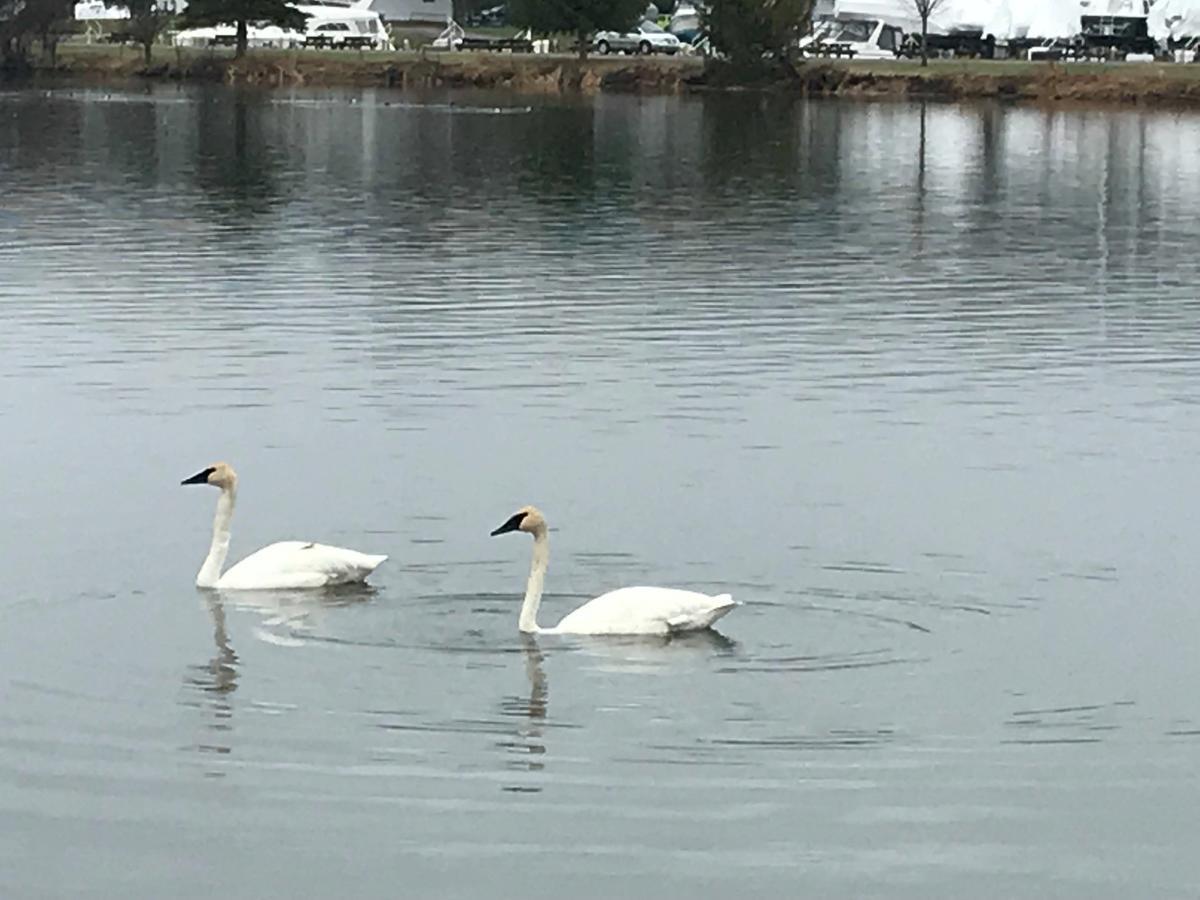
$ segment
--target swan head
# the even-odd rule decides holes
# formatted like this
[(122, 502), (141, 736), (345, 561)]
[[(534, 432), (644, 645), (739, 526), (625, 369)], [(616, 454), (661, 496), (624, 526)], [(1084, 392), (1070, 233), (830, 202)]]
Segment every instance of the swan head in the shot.
[(516, 512), (500, 526), (491, 532), (491, 537), (515, 531), (520, 531), (534, 535), (545, 532), (547, 528), (546, 522), (540, 510), (532, 506), (526, 506)]
[(222, 462), (218, 462), (181, 481), (181, 485), (204, 484), (212, 485), (224, 489), (232, 489), (237, 483), (237, 474), (229, 464)]

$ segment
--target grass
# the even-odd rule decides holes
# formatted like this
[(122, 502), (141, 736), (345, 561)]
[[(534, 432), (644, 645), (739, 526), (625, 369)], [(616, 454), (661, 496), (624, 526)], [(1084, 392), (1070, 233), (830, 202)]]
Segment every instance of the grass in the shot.
[(1019, 60), (955, 59), (931, 59), (923, 71), (918, 60), (898, 60), (830, 60), (828, 65), (858, 72), (866, 72), (878, 76), (946, 75), (1042, 77), (1048, 74), (1060, 73), (1085, 76), (1117, 76), (1123, 78), (1167, 77), (1200, 82), (1200, 64), (1105, 62), (1051, 62)]

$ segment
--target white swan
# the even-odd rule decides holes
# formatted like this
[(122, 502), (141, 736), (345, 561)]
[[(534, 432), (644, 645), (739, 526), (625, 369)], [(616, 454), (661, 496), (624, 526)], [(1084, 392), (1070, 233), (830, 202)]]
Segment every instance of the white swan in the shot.
[(388, 557), (381, 555), (370, 555), (347, 549), (303, 541), (287, 541), (274, 543), (255, 552), (221, 574), (228, 553), (230, 537), (230, 524), (236, 500), (237, 474), (227, 463), (217, 463), (182, 481), (182, 485), (207, 484), (220, 488), (209, 552), (196, 578), (196, 586), (203, 588), (246, 590), (264, 590), (314, 588), (362, 581)]
[(540, 628), (535, 621), (540, 603), (549, 556), (548, 528), (542, 513), (530, 505), (521, 509), (490, 534), (494, 536), (514, 531), (521, 531), (532, 535), (534, 540), (533, 557), (525, 595), (519, 618), (519, 630), (524, 633), (605, 635), (666, 634), (707, 629), (723, 616), (739, 605), (729, 594), (709, 595), (685, 590), (655, 587), (628, 587), (606, 593), (588, 602), (566, 616), (554, 628)]

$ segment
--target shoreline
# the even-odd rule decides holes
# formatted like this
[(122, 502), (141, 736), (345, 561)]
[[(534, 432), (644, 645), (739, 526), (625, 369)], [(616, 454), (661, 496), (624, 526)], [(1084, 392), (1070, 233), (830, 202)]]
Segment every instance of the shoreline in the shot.
[(532, 55), (471, 52), (280, 51), (258, 50), (237, 61), (225, 51), (188, 51), (157, 47), (151, 67), (145, 67), (140, 48), (88, 45), (60, 46), (56, 67), (34, 66), (33, 81), (65, 79), (101, 82), (142, 79), (292, 86), (476, 87), (540, 94), (613, 92), (667, 94), (699, 92), (763, 92), (801, 96), (939, 100), (947, 101), (985, 99), (1040, 103), (1079, 102), (1143, 108), (1200, 108), (1200, 63), (1067, 63), (972, 60), (931, 60), (928, 69), (907, 61), (802, 61), (792, 71), (764, 79), (741, 79), (727, 67), (695, 57), (588, 57), (585, 61), (566, 54)]

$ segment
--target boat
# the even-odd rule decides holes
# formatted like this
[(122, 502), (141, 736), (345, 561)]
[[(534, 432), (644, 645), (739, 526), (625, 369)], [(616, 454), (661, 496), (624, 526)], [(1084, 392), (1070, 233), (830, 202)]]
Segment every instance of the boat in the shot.
[(810, 35), (800, 40), (799, 46), (802, 51), (819, 55), (846, 56), (855, 59), (894, 59), (899, 53), (906, 32), (920, 32), (920, 22), (913, 14), (911, 5), (901, 0), (835, 0), (832, 13), (817, 20)]

